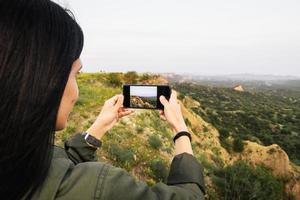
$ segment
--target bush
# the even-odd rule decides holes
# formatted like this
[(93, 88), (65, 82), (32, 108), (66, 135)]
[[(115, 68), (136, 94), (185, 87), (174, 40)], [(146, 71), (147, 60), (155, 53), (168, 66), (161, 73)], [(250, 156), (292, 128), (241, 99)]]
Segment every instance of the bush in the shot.
[(221, 128), (219, 131), (221, 137), (226, 138), (229, 136), (229, 130), (224, 128)]
[(162, 145), (161, 141), (159, 137), (155, 135), (153, 135), (148, 138), (148, 142), (152, 148), (157, 149), (159, 149)]
[(204, 125), (203, 130), (204, 132), (208, 132), (209, 131), (208, 127)]
[(135, 84), (137, 83), (138, 75), (136, 71), (127, 71), (129, 72), (125, 73), (124, 78), (125, 83), (128, 84)]
[(242, 140), (239, 138), (235, 138), (233, 142), (233, 151), (238, 152), (243, 152), (244, 148), (244, 144)]
[(152, 172), (151, 177), (155, 179), (156, 181), (160, 181), (165, 182), (168, 175), (168, 169), (167, 165), (164, 161), (160, 159), (156, 159), (156, 160), (151, 161), (149, 165)]
[(275, 200), (282, 200), (284, 192), (284, 186), (282, 181), (274, 176), (272, 174), (270, 170), (263, 166), (258, 166), (255, 168), (249, 165), (243, 161), (238, 161), (232, 165), (222, 169), (217, 170), (215, 173), (215, 177), (213, 177), (213, 181), (217, 188), (220, 197), (225, 200), (247, 200), (251, 199), (260, 200), (270, 199)]
[(129, 168), (134, 162), (134, 154), (132, 150), (130, 149), (124, 148), (124, 149), (120, 147), (116, 144), (112, 144), (109, 149), (109, 153), (115, 161), (117, 161), (122, 167)]
[(122, 86), (122, 82), (120, 77), (119, 74), (120, 73), (109, 73), (107, 79), (107, 85), (113, 87), (120, 87)]
[(143, 82), (148, 81), (151, 77), (152, 76), (148, 73), (143, 73), (139, 80), (139, 81)]
[(140, 126), (136, 126), (136, 130), (138, 134), (139, 134), (143, 133), (144, 129), (144, 128)]

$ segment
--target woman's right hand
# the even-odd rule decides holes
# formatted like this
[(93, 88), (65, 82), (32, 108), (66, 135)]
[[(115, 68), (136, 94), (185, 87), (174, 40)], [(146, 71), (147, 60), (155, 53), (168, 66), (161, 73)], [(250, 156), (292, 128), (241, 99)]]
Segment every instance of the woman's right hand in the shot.
[(159, 111), (160, 113), (160, 118), (167, 121), (171, 126), (173, 130), (174, 134), (175, 134), (181, 131), (188, 131), (187, 127), (184, 120), (181, 110), (181, 107), (178, 100), (177, 99), (177, 92), (174, 90), (173, 89), (169, 100), (169, 102), (162, 94), (159, 98), (164, 107), (164, 109)]

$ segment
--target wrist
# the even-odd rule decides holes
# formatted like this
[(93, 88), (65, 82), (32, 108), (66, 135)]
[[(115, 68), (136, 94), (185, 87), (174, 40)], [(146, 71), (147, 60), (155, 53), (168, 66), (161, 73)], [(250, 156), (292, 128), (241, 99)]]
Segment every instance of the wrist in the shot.
[(107, 130), (103, 127), (97, 126), (92, 125), (91, 127), (86, 130), (86, 132), (93, 136), (99, 140), (101, 140), (101, 138), (105, 135), (106, 131)]
[(187, 131), (181, 131), (177, 133), (176, 133), (173, 139), (174, 143), (176, 143), (176, 140), (181, 138), (182, 137), (188, 137), (191, 143), (192, 137), (191, 139), (191, 134)]
[(181, 123), (183, 124), (180, 124), (176, 126), (173, 127), (173, 130), (174, 134), (175, 134), (182, 131), (187, 131), (188, 133), (188, 129), (186, 125), (184, 124), (186, 123)]

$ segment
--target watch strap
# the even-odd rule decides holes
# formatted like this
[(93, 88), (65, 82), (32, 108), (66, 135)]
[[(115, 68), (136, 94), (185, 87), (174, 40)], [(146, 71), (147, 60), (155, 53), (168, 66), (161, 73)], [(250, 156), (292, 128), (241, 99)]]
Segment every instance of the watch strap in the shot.
[(188, 136), (190, 140), (190, 143), (192, 141), (191, 134), (189, 132), (185, 131), (181, 131), (179, 132), (174, 136), (173, 140), (174, 144), (176, 140), (177, 139), (182, 136)]
[(87, 132), (85, 132), (82, 134), (84, 137), (84, 139), (88, 145), (93, 147), (95, 148), (99, 148), (103, 145), (102, 144), (101, 140), (100, 140), (95, 137), (91, 135)]

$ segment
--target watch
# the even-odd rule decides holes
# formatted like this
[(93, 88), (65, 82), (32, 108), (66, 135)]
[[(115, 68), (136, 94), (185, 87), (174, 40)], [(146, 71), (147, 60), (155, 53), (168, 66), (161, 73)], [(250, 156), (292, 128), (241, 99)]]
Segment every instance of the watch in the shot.
[(93, 136), (86, 132), (82, 133), (82, 134), (84, 137), (84, 139), (88, 145), (93, 147), (96, 148), (100, 148), (102, 144), (102, 142)]

